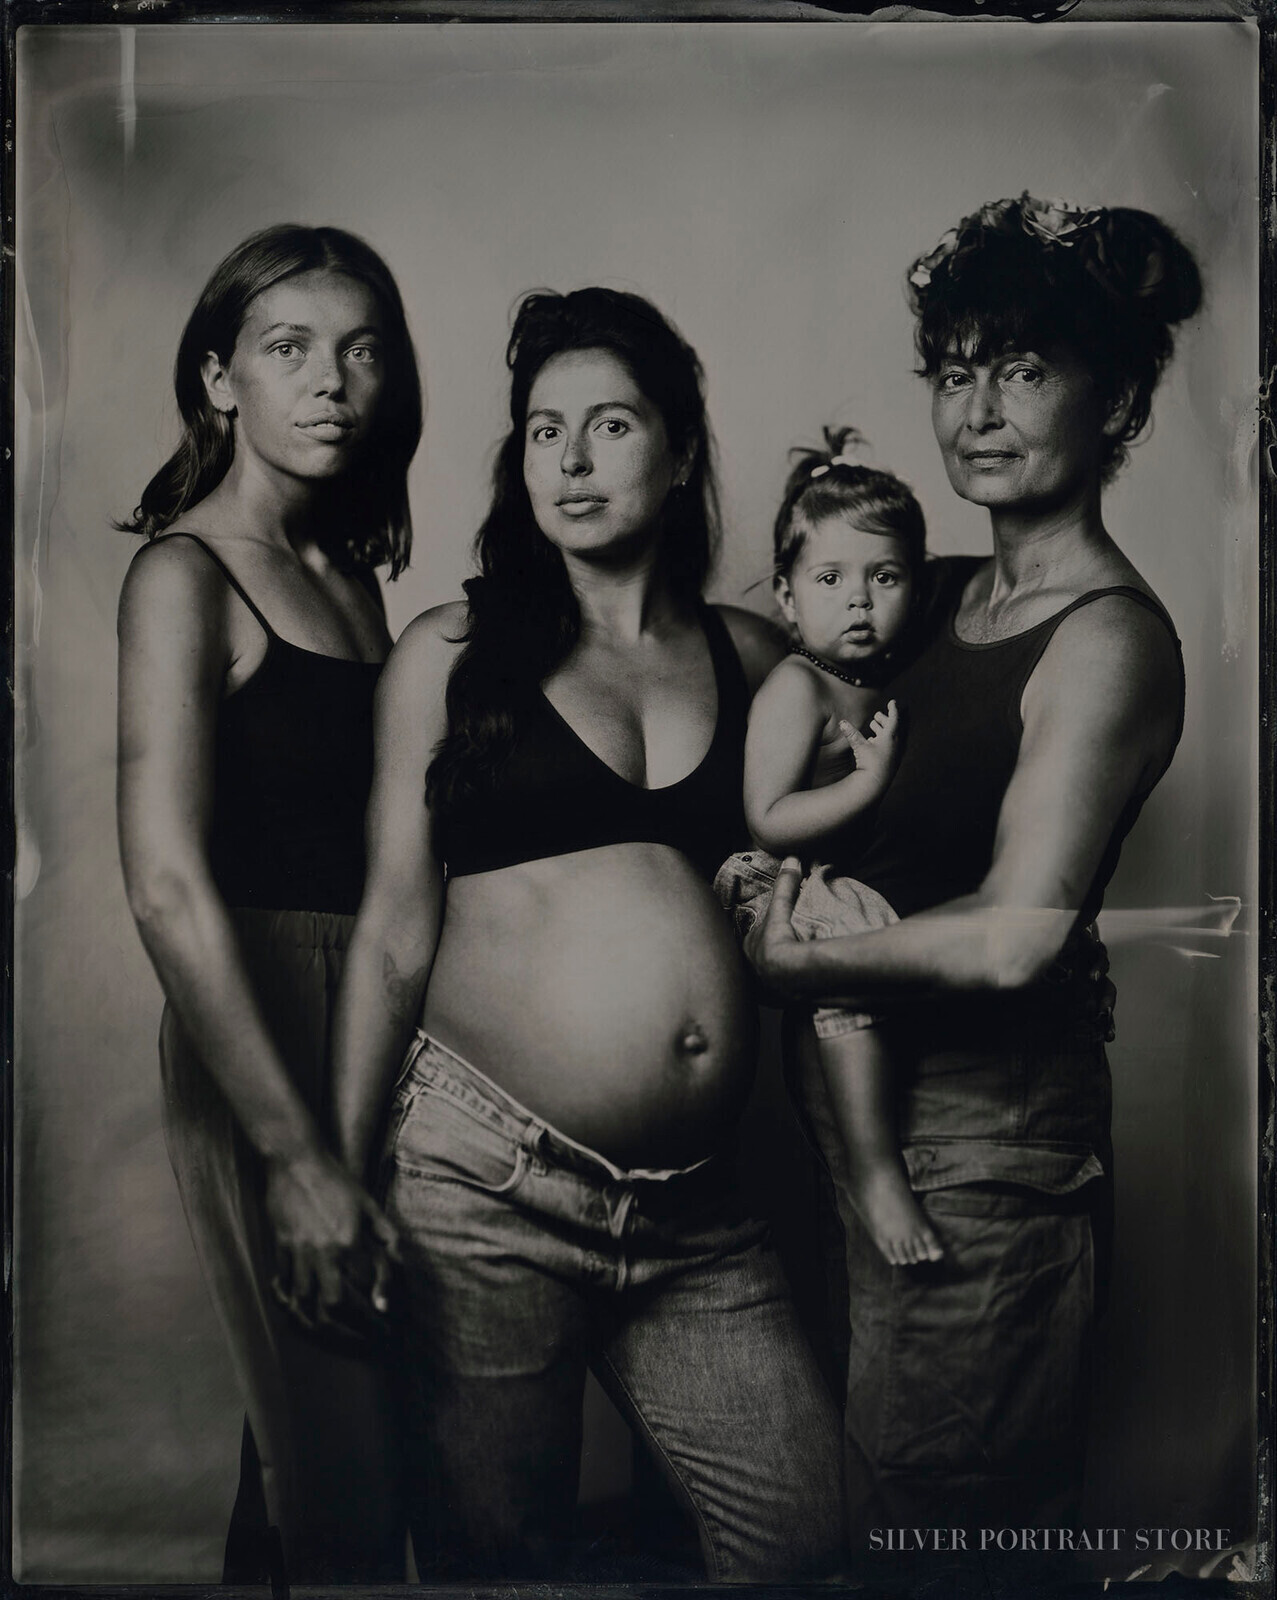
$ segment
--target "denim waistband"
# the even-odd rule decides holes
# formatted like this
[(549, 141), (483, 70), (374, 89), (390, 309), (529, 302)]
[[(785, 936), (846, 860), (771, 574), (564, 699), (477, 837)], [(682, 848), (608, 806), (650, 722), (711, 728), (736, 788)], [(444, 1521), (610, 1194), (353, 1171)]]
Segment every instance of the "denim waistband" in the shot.
[(415, 1077), (431, 1084), (437, 1091), (451, 1095), (479, 1119), (502, 1130), (510, 1139), (551, 1154), (558, 1165), (628, 1184), (665, 1185), (700, 1174), (708, 1175), (726, 1164), (723, 1154), (714, 1153), (688, 1166), (674, 1169), (622, 1168), (600, 1153), (567, 1135), (515, 1099), (473, 1065), (419, 1028), (400, 1072), (399, 1087)]

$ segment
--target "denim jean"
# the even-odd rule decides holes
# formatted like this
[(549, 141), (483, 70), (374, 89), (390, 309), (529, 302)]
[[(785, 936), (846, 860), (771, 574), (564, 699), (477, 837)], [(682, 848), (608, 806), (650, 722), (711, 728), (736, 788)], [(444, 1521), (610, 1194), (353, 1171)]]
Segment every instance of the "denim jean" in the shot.
[(585, 1372), (588, 1365), (649, 1448), (697, 1526), (707, 1574), (717, 1580), (777, 1580), (824, 1576), (837, 1570), (842, 1551), (840, 1442), (836, 1410), (798, 1325), (785, 1281), (763, 1225), (740, 1214), (728, 1158), (718, 1155), (683, 1172), (627, 1172), (549, 1127), (441, 1044), (419, 1035), (408, 1056), (393, 1100), (387, 1146), (387, 1208), (401, 1231), (408, 1294), (410, 1423), (415, 1480), (413, 1528), (419, 1571), (427, 1578), (563, 1577), (577, 1492)]
[[(863, 1229), (850, 1202), (846, 1161), (811, 1047), (801, 1050), (792, 1083), (806, 1127), (830, 1172), (845, 1236), (849, 1321), (846, 1415), (846, 1480), (851, 1560), (859, 1563), (871, 1548), (871, 1530), (889, 1528), (1071, 1527), (1078, 1516), (1084, 1461), (1090, 1358), (1096, 1303), (1096, 1218), (1104, 1193), (1098, 1160), (1059, 1150), (1033, 1151), (1006, 1147), (1001, 1168), (981, 1169), (994, 1153), (979, 1141), (952, 1140), (950, 1151), (919, 1145), (906, 1148), (912, 1186), (945, 1252), (941, 1261), (905, 1267), (889, 1266)], [(996, 1172), (1034, 1177), (1036, 1181), (1007, 1181)]]
[(941, 1261), (908, 1268), (890, 1268), (852, 1218), (847, 1225), (850, 1326), (846, 1425), (848, 1437), (865, 1458), (847, 1463), (852, 1528), (868, 1526), (1073, 1527), (1079, 1514), (1084, 1461), (1092, 1320), (1094, 1255), (1087, 1201), (1080, 1193), (1067, 1204), (1041, 1195), (974, 1186), (922, 1193), (917, 1197), (945, 1251)]

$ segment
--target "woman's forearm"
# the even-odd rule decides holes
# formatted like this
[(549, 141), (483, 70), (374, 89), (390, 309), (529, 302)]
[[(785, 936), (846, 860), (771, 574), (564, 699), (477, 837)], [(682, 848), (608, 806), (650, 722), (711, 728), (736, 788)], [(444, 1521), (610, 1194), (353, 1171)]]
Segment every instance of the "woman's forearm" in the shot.
[(944, 992), (1019, 989), (1042, 976), (1058, 955), (1077, 916), (1074, 911), (989, 905), (978, 896), (968, 896), (886, 927), (863, 933), (799, 943), (792, 940), (765, 945), (759, 964), (764, 976), (793, 998), (816, 1004), (873, 1003), (908, 997), (923, 998)]
[(1116, 595), (1084, 607), (1061, 623), (1022, 693), (1023, 730), (1017, 760), (1000, 805), (989, 868), (976, 891), (880, 931), (799, 945), (788, 923), (800, 880), (792, 862), (779, 875), (768, 913), (749, 946), (766, 981), (781, 991), (809, 1001), (884, 1000), (945, 990), (1020, 989), (1040, 978), (1058, 957), (1097, 878), (1126, 807), (1145, 794), (1165, 766), (1177, 734), (1182, 684), (1178, 655), (1162, 619)]
[(338, 1152), (350, 1172), (363, 1178), (392, 1082), (419, 1015), (437, 944), (440, 909), (429, 906), (402, 911), (397, 915), (385, 915), (366, 905), (358, 917), (348, 952), (335, 1018), (333, 1052), (333, 1102)]
[(267, 1160), (289, 1162), (319, 1157), (323, 1147), (318, 1127), (292, 1081), (266, 1025), (242, 959), (233, 923), (212, 882), (195, 870), (156, 873), (146, 888), (130, 883), (130, 901), (142, 940), (168, 999), (191, 1038), (204, 1065), (226, 1097), (251, 1145)]

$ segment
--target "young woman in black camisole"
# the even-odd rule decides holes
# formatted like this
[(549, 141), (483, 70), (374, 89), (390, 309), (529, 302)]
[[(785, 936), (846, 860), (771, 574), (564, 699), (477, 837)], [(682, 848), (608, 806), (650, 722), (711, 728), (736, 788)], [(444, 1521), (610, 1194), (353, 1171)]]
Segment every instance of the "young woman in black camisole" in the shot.
[[(1085, 1438), (1088, 1347), (1103, 1280), (1111, 1162), (1101, 949), (1091, 928), (1126, 834), (1169, 763), (1182, 729), (1184, 683), (1178, 641), (1164, 608), (1104, 527), (1100, 491), (1148, 420), (1153, 390), (1172, 350), (1172, 327), (1197, 310), (1201, 282), (1189, 251), (1155, 216), (1121, 209), (1081, 212), (1026, 196), (986, 206), (952, 230), (910, 272), (921, 368), (930, 385), (933, 426), (953, 490), (991, 513), (994, 557), (932, 563), (928, 625), (910, 662), (888, 686), (905, 719), (903, 754), (854, 869), (901, 913), (900, 923), (855, 937), (797, 944), (787, 923), (797, 877), (786, 871), (752, 953), (770, 982), (806, 1000), (866, 1000), (887, 1008), (903, 1084), (899, 1129), (911, 1184), (946, 1252), (939, 1262), (887, 1270), (844, 1203), (850, 1306), (846, 1439), (852, 1549), (870, 1550), (873, 1527), (1067, 1529), (1078, 1517)], [(841, 1158), (808, 1049), (801, 1074), (807, 1108), (836, 1181)], [(1040, 1582), (1050, 1560), (1040, 1550), (1025, 1558)]]
[(339, 1003), (334, 1069), (342, 1142), (353, 1172), (369, 1171), (389, 1099), (386, 1206), (401, 1235), (409, 1297), (414, 1547), (423, 1578), (569, 1577), (587, 1363), (630, 1419), (696, 1521), (707, 1571), (717, 1579), (772, 1580), (830, 1573), (840, 1559), (837, 1424), (762, 1226), (741, 1214), (731, 1180), (731, 1138), (754, 1072), (756, 1018), (745, 971), (709, 882), (722, 856), (743, 840), (742, 756), (746, 701), (782, 648), (758, 617), (702, 604), (716, 508), (698, 360), (653, 307), (631, 294), (591, 289), (525, 299), (510, 338), (511, 429), (496, 459), (494, 503), (477, 541), (482, 575), (466, 584), (468, 600), (420, 616), (397, 643), (379, 689), (368, 877)]
[(398, 291), (382, 260), (363, 242), (337, 229), (275, 226), (249, 238), (217, 267), (184, 329), (175, 385), (185, 431), (177, 452), (148, 486), (128, 527), (149, 539), (132, 562), (120, 603), (120, 842), (130, 904), (166, 995), (161, 1037), (166, 1138), (197, 1250), (248, 1404), (240, 1485), (226, 1550), (226, 1581), (375, 1582), (404, 1576), (405, 1522), (393, 1414), (378, 1364), (348, 1335), (355, 1307), (376, 1327), (394, 1230), (332, 1155), (327, 1058), (330, 1011), (364, 874), (363, 820), (372, 776), (372, 696), (389, 643), (374, 567), (402, 568), (410, 547), (405, 475), (421, 431), (420, 384)]

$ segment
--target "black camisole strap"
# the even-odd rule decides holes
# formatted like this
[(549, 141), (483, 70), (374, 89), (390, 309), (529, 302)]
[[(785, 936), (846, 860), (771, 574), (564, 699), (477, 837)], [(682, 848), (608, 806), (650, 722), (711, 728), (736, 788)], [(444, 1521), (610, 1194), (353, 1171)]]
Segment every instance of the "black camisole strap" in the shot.
[(1183, 645), (1170, 615), (1160, 602), (1142, 590), (1130, 585), (1120, 585), (1094, 591), (1081, 597), (1066, 609), (1065, 614), (1093, 600), (1110, 596), (1120, 596), (1131, 600), (1160, 620), (1168, 631), (1175, 649), (1179, 675), (1180, 689), (1176, 730), (1173, 742), (1164, 762), (1149, 786), (1155, 785), (1167, 771), (1183, 733), (1186, 713), (1185, 674), (1183, 659)]
[(1115, 585), (1089, 591), (1077, 597), (1060, 611), (1044, 621), (1055, 623), (1061, 622), (1072, 613), (1097, 600), (1117, 596), (1128, 598), (1160, 619), (1179, 643), (1171, 618), (1161, 603), (1144, 591), (1132, 585)]
[(702, 602), (698, 608), (698, 613), (709, 648), (716, 679), (721, 689), (730, 691), (728, 707), (720, 706), (720, 716), (725, 710), (729, 714), (742, 705), (747, 710), (750, 698), (748, 683), (743, 666), (727, 625), (719, 611), (712, 605)]
[(221, 572), (231, 588), (243, 602), (270, 640), (274, 640), (277, 636), (266, 618), (228, 566), (204, 540), (196, 534), (182, 530), (161, 535), (150, 542), (156, 544), (175, 538), (187, 539), (196, 544), (210, 559)]
[[(1014, 645), (1017, 638), (1025, 640), (1029, 647), (1022, 662), (1019, 688), (1023, 690), (1060, 624), (1072, 614), (1098, 600), (1113, 597), (1129, 599), (1161, 621), (1169, 633), (1179, 659), (1181, 680), (1183, 676), (1182, 645), (1170, 616), (1161, 603), (1141, 589), (1131, 585), (1114, 585), (1085, 592), (1060, 610), (1020, 635), (993, 644)], [(1182, 697), (1176, 744), (1182, 732), (1183, 722)]]

